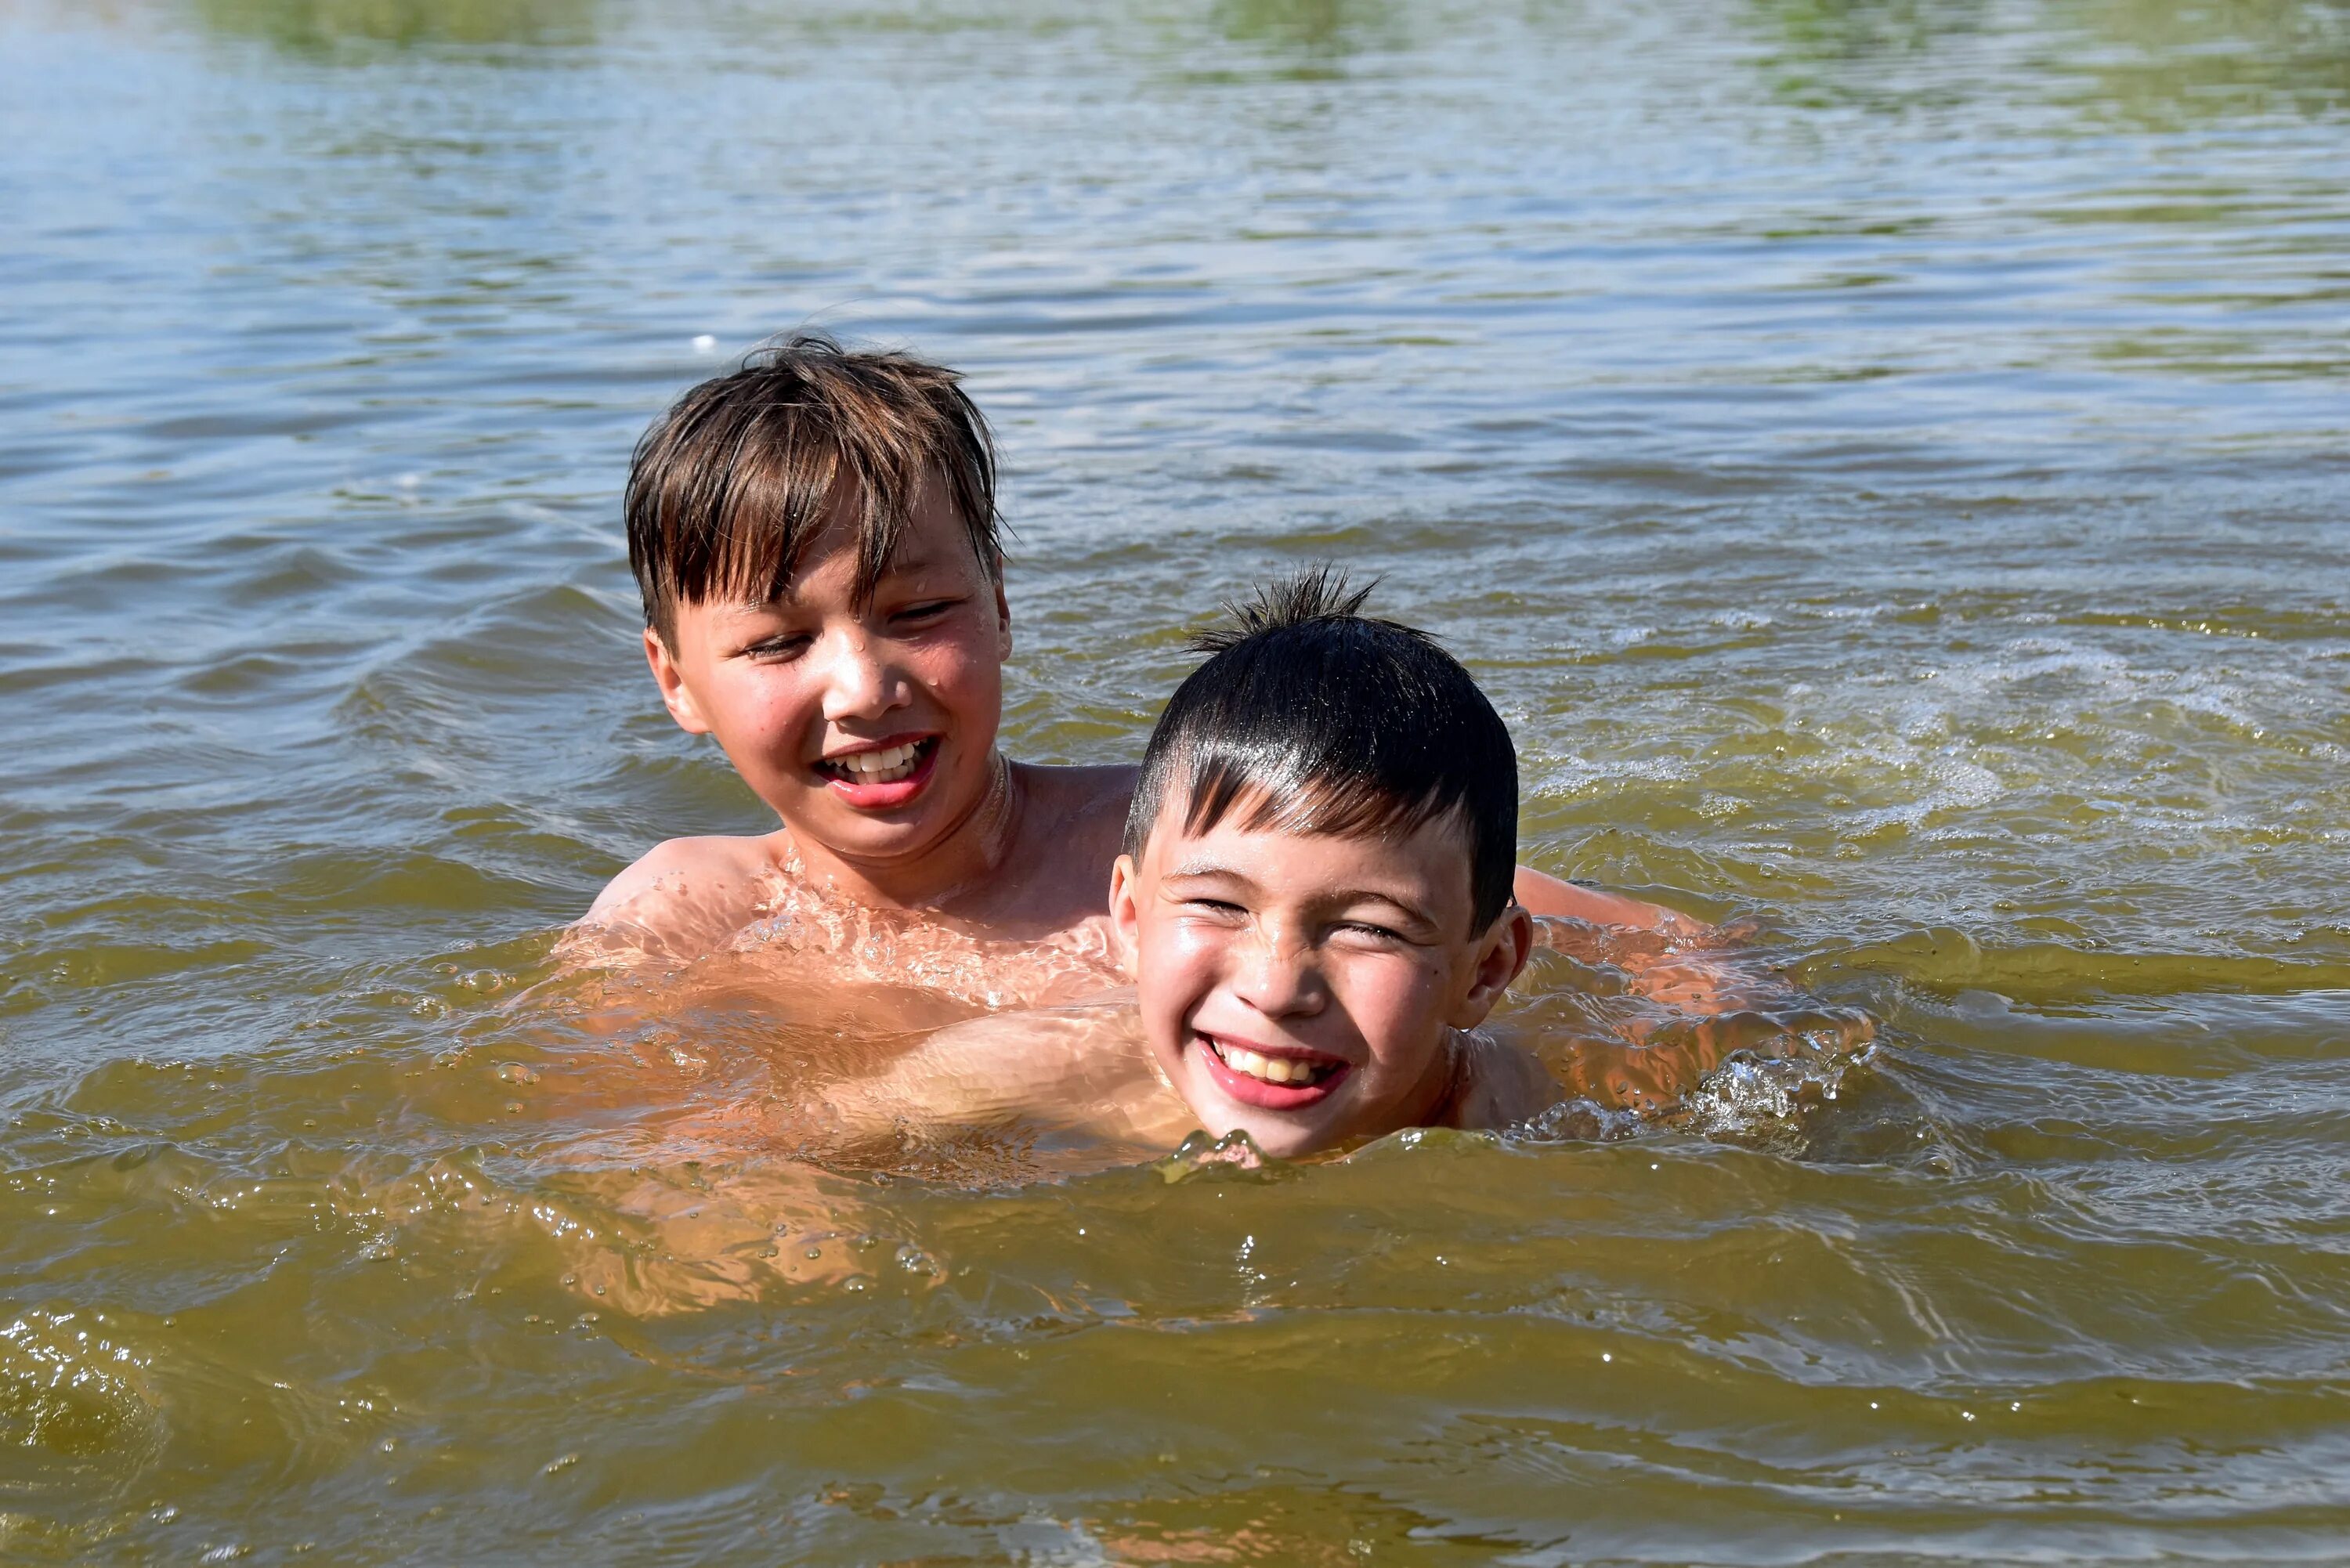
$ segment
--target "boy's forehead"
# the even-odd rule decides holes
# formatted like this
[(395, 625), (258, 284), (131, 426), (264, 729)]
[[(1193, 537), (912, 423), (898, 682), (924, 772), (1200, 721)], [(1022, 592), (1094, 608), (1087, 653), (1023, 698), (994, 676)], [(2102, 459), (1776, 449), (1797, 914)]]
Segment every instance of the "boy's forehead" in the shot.
[[(728, 607), (743, 610), (801, 607), (808, 604), (855, 597), (863, 539), (853, 491), (845, 501), (837, 501), (780, 583), (750, 581), (723, 599)], [(903, 519), (876, 581), (876, 589), (903, 580), (984, 576), (967, 531), (939, 488), (930, 487), (918, 505)]]
[(1162, 877), (1224, 875), (1272, 876), (1287, 882), (1327, 879), (1335, 890), (1410, 890), (1419, 901), (1440, 902), (1471, 898), (1471, 870), (1466, 825), (1454, 811), (1412, 824), (1403, 816), (1364, 831), (1331, 831), (1315, 825), (1310, 798), (1286, 808), (1263, 794), (1243, 795), (1211, 826), (1195, 833), (1187, 826), (1190, 799), (1176, 794), (1163, 803), (1146, 850)]
[[(754, 587), (743, 602), (761, 607), (771, 606), (791, 607), (854, 594), (858, 560), (856, 541), (853, 536), (844, 544), (812, 548), (775, 594), (763, 594)], [(876, 582), (877, 589), (905, 580), (936, 576), (953, 558), (915, 537), (903, 536), (885, 562)]]

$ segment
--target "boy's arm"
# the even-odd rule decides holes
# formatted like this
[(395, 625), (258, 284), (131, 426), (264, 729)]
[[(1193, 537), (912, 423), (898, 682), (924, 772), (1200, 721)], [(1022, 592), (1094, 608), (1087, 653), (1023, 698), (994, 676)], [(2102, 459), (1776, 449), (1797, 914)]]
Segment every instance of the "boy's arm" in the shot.
[(1629, 897), (1582, 887), (1521, 866), (1513, 881), (1516, 898), (1537, 920), (1537, 942), (1591, 964), (1606, 963), (1624, 973), (1627, 991), (1672, 1006), (1700, 1012), (1716, 1012), (1748, 1003), (1758, 997), (1792, 995), (1763, 966), (1741, 959), (1720, 929), (1704, 920)]
[(1705, 923), (1627, 896), (1586, 888), (1520, 865), (1515, 873), (1513, 890), (1517, 900), (1532, 916), (1579, 920), (1592, 925), (1649, 929), (1709, 930)]
[(986, 1130), (1023, 1122), (1057, 1127), (1128, 1122), (1138, 1092), (1151, 1085), (1128, 994), (1111, 993), (1098, 1000), (1054, 1009), (997, 1012), (944, 1027), (874, 1075), (827, 1085), (806, 1108), (810, 1143), (844, 1152), (894, 1147), (958, 1130)]

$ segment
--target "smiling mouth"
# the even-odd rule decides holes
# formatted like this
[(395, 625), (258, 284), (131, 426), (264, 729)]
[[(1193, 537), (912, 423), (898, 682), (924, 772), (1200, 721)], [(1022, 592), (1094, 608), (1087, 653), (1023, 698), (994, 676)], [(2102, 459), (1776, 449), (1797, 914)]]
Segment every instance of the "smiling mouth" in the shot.
[(1209, 1047), (1226, 1066), (1240, 1075), (1263, 1084), (1295, 1089), (1316, 1087), (1345, 1069), (1347, 1063), (1332, 1059), (1318, 1061), (1263, 1054), (1211, 1037), (1205, 1037)]
[(937, 750), (941, 739), (931, 736), (877, 749), (818, 760), (814, 767), (823, 777), (855, 785), (891, 784), (911, 778)]

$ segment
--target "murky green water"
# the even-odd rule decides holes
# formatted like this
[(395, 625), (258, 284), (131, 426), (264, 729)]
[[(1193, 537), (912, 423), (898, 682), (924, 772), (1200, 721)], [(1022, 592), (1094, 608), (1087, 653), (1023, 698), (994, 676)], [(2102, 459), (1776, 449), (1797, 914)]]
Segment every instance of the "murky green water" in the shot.
[[(777, 0), (130, 0), (0, 7), (0, 1555), (14, 1561), (783, 1561), (1754, 1563), (2350, 1560), (2350, 10), (2273, 0), (1415, 5), (1368, 0), (798, 5)], [(1762, 944), (1824, 997), (1876, 1010), (1887, 1037), (1825, 1101), (1746, 1085), (1677, 1131), (1513, 1149), (1437, 1136), (1331, 1167), (1170, 1179), (1150, 1168), (985, 1189), (690, 1159), (665, 1128), (758, 1086), (772, 1031), (754, 997), (595, 1015), (545, 961), (556, 929), (655, 837), (761, 826), (749, 796), (662, 718), (637, 657), (616, 497), (631, 440), (671, 393), (767, 331), (812, 319), (963, 365), (1004, 437), (1020, 639), (1009, 733), (1035, 759), (1128, 757), (1180, 669), (1176, 629), (1271, 566), (1336, 556), (1474, 659), (1528, 753), (1527, 859), (1762, 927)]]

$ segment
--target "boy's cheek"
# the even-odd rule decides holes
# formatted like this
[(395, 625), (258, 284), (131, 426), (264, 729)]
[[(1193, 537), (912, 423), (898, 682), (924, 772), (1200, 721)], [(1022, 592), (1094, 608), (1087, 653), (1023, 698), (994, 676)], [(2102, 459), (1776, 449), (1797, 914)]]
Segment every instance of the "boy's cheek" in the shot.
[(1217, 935), (1178, 922), (1170, 922), (1151, 944), (1143, 967), (1156, 993), (1186, 1009), (1212, 990), (1221, 972)]
[(1213, 966), (1209, 955), (1180, 930), (1152, 929), (1146, 920), (1131, 959), (1138, 987), (1138, 1002), (1155, 1043), (1163, 1043), (1170, 1052), (1179, 1051), (1191, 1016), (1213, 988)]
[(970, 699), (983, 705), (990, 696), (1000, 697), (1002, 687), (1002, 662), (995, 650), (993, 628), (983, 631), (975, 627), (967, 629), (966, 633), (941, 645), (931, 655), (920, 660), (922, 682), (938, 693), (956, 699)]

